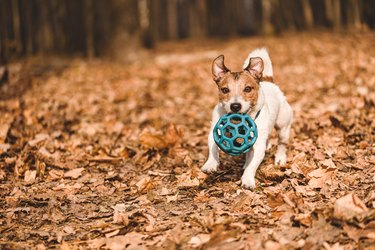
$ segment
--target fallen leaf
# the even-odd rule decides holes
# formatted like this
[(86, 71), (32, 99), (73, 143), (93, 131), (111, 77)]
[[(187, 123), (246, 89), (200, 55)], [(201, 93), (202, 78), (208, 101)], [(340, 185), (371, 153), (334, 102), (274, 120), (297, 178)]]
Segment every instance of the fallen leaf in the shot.
[(277, 242), (269, 240), (267, 241), (266, 241), (264, 245), (264, 249), (269, 250), (276, 250), (281, 249), (281, 245)]
[(312, 223), (312, 221), (311, 214), (307, 213), (305, 214), (299, 214), (294, 217), (294, 220), (298, 221), (300, 223), (305, 226), (310, 227)]
[(0, 144), (4, 144), (9, 130), (11, 125), (12, 120), (8, 121), (5, 121), (7, 122), (0, 120), (1, 121), (0, 126)]
[(110, 238), (119, 234), (120, 230), (121, 229), (117, 229), (112, 231), (111, 231), (105, 234), (106, 239), (107, 238)]
[(151, 178), (148, 176), (146, 176), (142, 178), (135, 184), (137, 188), (137, 189), (139, 192), (143, 192), (143, 191), (151, 189), (153, 186)]
[(118, 224), (124, 225), (125, 226), (129, 224), (129, 221), (127, 213), (121, 212), (114, 212), (113, 217), (113, 223)]
[(182, 129), (177, 129), (176, 125), (174, 124), (170, 124), (168, 128), (165, 136), (165, 140), (167, 144), (170, 147), (176, 147), (180, 146), (181, 140), (182, 142), (183, 133)]
[(183, 173), (182, 175), (177, 176), (177, 186), (180, 187), (190, 187), (199, 186), (199, 182), (198, 178), (191, 178), (191, 175), (187, 173)]
[(49, 138), (49, 135), (48, 134), (44, 134), (43, 133), (35, 135), (34, 139), (28, 142), (28, 143), (31, 147), (35, 147), (35, 146)]
[(313, 171), (308, 174), (309, 178), (310, 176), (311, 178), (308, 183), (308, 185), (312, 188), (318, 188), (322, 189), (323, 188), (327, 185), (332, 185), (333, 181), (334, 176), (335, 178), (336, 172), (335, 170), (328, 170), (319, 168), (319, 169)]
[(326, 171), (320, 168), (315, 170), (314, 170), (309, 173), (308, 175), (310, 178), (315, 177), (313, 178), (318, 178), (323, 177)]
[(347, 195), (340, 198), (335, 202), (333, 215), (335, 218), (348, 221), (359, 215), (368, 211), (368, 209), (364, 203), (353, 193), (351, 193)]
[(63, 229), (65, 233), (70, 234), (75, 234), (75, 232), (76, 232), (72, 226), (67, 225), (67, 227), (66, 225)]
[(206, 243), (210, 240), (210, 235), (208, 234), (199, 234), (195, 236), (194, 236), (189, 240), (188, 244), (190, 244), (194, 247), (199, 247)]
[(64, 175), (64, 171), (62, 170), (53, 169), (48, 172), (48, 173), (52, 180), (59, 179), (63, 177)]
[(337, 169), (336, 165), (335, 164), (332, 160), (333, 159), (326, 159), (320, 162), (323, 166), (327, 167), (327, 169)]
[(333, 245), (331, 246), (326, 242), (324, 242), (323, 245), (324, 246), (326, 250), (344, 250), (344, 247), (342, 246), (337, 242)]
[(172, 193), (170, 190), (164, 187), (159, 191), (159, 195), (163, 196), (168, 195)]
[(139, 233), (133, 232), (131, 232), (125, 235), (116, 236), (111, 238), (107, 238), (106, 241), (106, 248), (112, 250), (125, 250), (123, 249), (134, 247), (141, 250), (146, 248), (141, 245), (144, 243), (143, 239), (145, 235)]
[(0, 154), (6, 153), (10, 148), (11, 145), (9, 144), (4, 144), (0, 143)]
[(372, 221), (370, 222), (366, 225), (364, 229), (360, 230), (360, 238), (367, 238), (373, 240), (375, 240), (375, 221)]
[(34, 182), (36, 178), (37, 171), (35, 170), (27, 170), (24, 175), (24, 181), (28, 184), (30, 184)]
[[(182, 129), (177, 129), (175, 125), (174, 124), (170, 124), (165, 134), (165, 135), (158, 134), (156, 133), (144, 132), (139, 136), (139, 140), (140, 144), (147, 148), (155, 148), (159, 149), (168, 148), (177, 148), (180, 146), (182, 139), (183, 134)], [(186, 153), (184, 149), (182, 156), (186, 155)]]
[(140, 144), (147, 148), (153, 148), (162, 149), (167, 147), (167, 144), (164, 139), (163, 136), (150, 133), (147, 132), (140, 135), (139, 140)]
[(82, 168), (75, 168), (77, 169), (73, 169), (64, 173), (64, 177), (67, 178), (69, 178), (76, 179), (82, 175), (82, 172), (86, 169)]
[(174, 194), (176, 195), (170, 195), (166, 196), (168, 204), (170, 202), (172, 202), (179, 200), (178, 199), (178, 193)]

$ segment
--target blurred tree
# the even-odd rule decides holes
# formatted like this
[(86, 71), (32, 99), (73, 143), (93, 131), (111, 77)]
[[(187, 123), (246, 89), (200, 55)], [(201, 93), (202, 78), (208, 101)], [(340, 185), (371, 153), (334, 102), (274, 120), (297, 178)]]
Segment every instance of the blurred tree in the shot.
[(314, 23), (312, 10), (311, 5), (309, 1), (310, 0), (303, 0), (301, 1), (302, 5), (303, 13), (305, 22), (305, 26), (307, 29), (311, 29), (313, 27)]
[(110, 0), (103, 1), (85, 0), (0, 0), (0, 64), (4, 64), (11, 58), (41, 53), (66, 53), (70, 54), (79, 53), (90, 58), (107, 54), (117, 55), (116, 51), (125, 49), (127, 54), (132, 54), (141, 47), (151, 48), (157, 43), (162, 41), (189, 38), (199, 39), (205, 37), (222, 37), (257, 34), (269, 34), (287, 31), (311, 30), (316, 26), (330, 28), (337, 31), (347, 28), (357, 30), (362, 29), (366, 25), (371, 28), (375, 28), (375, 1), (367, 0), (191, 0)]

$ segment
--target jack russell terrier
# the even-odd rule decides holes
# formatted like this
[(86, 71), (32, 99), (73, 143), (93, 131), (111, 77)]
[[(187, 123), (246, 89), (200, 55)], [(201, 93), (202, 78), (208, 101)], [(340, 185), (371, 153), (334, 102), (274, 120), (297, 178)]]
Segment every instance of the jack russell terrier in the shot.
[(248, 113), (255, 122), (258, 130), (258, 138), (252, 149), (246, 155), (246, 161), (244, 165), (244, 172), (241, 179), (243, 188), (255, 188), (255, 174), (265, 155), (265, 151), (269, 146), (269, 136), (275, 126), (278, 130), (279, 139), (275, 159), (275, 164), (280, 165), (284, 165), (287, 159), (286, 148), (289, 138), (293, 114), (292, 110), (283, 93), (273, 82), (273, 70), (270, 58), (266, 49), (262, 48), (251, 52), (245, 61), (242, 72), (232, 72), (224, 65), (224, 57), (222, 54), (213, 61), (212, 68), (213, 78), (218, 87), (219, 93), (219, 102), (213, 110), (212, 117), (211, 128), (208, 139), (209, 155), (207, 161), (200, 170), (207, 173), (217, 171), (219, 164), (219, 155), (218, 146), (215, 144), (213, 136), (213, 128), (221, 116), (227, 113)]

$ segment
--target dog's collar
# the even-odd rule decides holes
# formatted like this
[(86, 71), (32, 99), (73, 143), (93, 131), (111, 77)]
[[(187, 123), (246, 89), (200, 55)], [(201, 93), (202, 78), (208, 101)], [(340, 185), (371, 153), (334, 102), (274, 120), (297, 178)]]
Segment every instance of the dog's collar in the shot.
[(256, 114), (254, 120), (256, 120), (260, 114), (261, 112), (261, 108)]

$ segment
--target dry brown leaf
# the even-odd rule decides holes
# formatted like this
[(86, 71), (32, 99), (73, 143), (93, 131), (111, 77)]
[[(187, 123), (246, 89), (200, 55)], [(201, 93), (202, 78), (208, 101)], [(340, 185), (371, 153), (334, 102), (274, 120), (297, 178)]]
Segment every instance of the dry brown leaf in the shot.
[(314, 156), (313, 156), (315, 160), (322, 161), (324, 161), (326, 156), (325, 155), (322, 151), (318, 150), (314, 152)]
[(174, 194), (176, 195), (170, 195), (166, 196), (168, 204), (170, 202), (172, 202), (179, 200), (178, 199), (178, 193)]
[(0, 154), (2, 154), (6, 152), (10, 149), (11, 145), (9, 144), (4, 144), (0, 143)]
[(65, 226), (63, 229), (65, 233), (70, 234), (74, 234), (76, 232), (73, 227), (68, 225), (69, 226)]
[(159, 195), (163, 196), (170, 195), (172, 193), (171, 190), (168, 189), (164, 187), (159, 191)]
[(4, 116), (0, 118), (0, 144), (4, 144), (9, 130), (12, 122), (13, 121), (13, 117), (12, 119), (9, 114), (5, 114), (7, 115), (1, 115)]
[(375, 240), (375, 221), (371, 221), (364, 227), (366, 228), (358, 228), (345, 224), (343, 228), (350, 238), (357, 242), (361, 239), (366, 238), (373, 240)]
[(199, 186), (199, 179), (197, 178), (192, 178), (192, 176), (191, 175), (187, 173), (183, 173), (182, 175), (177, 176), (177, 186), (180, 187), (190, 187)]
[(141, 192), (151, 189), (153, 186), (152, 179), (148, 176), (146, 176), (142, 178), (135, 184), (136, 186), (138, 191)]
[(264, 245), (264, 249), (269, 250), (277, 250), (282, 249), (281, 245), (277, 242), (269, 240), (267, 241), (266, 241)]
[(303, 225), (309, 227), (311, 226), (312, 222), (311, 214), (307, 213), (309, 214), (299, 214), (294, 217), (294, 219)]
[(75, 168), (77, 169), (73, 169), (64, 173), (64, 178), (69, 178), (76, 179), (82, 175), (82, 172), (86, 169), (82, 168)]
[(168, 128), (165, 136), (165, 140), (168, 146), (169, 145), (171, 147), (176, 147), (180, 146), (182, 139), (183, 135), (183, 131), (181, 128), (179, 129), (178, 130), (175, 124), (170, 124)]
[(159, 149), (168, 148), (177, 148), (173, 150), (175, 154), (181, 154), (181, 157), (185, 156), (188, 152), (182, 149), (178, 150), (176, 149), (180, 147), (180, 146), (182, 139), (183, 134), (182, 129), (177, 129), (175, 125), (174, 124), (170, 124), (165, 134), (164, 135), (153, 133), (148, 132), (144, 132), (139, 136), (139, 140), (140, 144), (147, 148), (155, 148)]
[(120, 230), (121, 229), (117, 229), (112, 231), (111, 231), (105, 234), (106, 239), (107, 238), (110, 238), (119, 234)]
[(142, 246), (144, 242), (143, 239), (145, 235), (139, 233), (133, 232), (131, 232), (125, 235), (116, 236), (112, 238), (107, 238), (106, 241), (106, 248), (112, 250), (125, 250), (126, 248), (130, 248), (134, 247), (141, 250), (146, 248)]
[(52, 180), (54, 180), (62, 178), (64, 176), (64, 172), (63, 170), (59, 170), (53, 169), (48, 172), (48, 173)]
[(344, 220), (348, 221), (352, 219), (354, 217), (364, 213), (368, 211), (368, 209), (364, 203), (353, 193), (351, 193), (347, 195), (340, 198), (335, 202), (334, 207), (333, 215), (335, 218)]
[(199, 247), (203, 245), (209, 241), (210, 239), (210, 235), (208, 234), (198, 234), (198, 235), (191, 237), (191, 238), (188, 243), (189, 244), (190, 244), (194, 247)]
[(326, 159), (320, 162), (320, 163), (328, 169), (337, 169), (336, 165), (335, 164), (332, 160), (333, 159)]
[(37, 171), (35, 170), (27, 170), (24, 175), (24, 181), (28, 184), (30, 184), (34, 182), (36, 178)]
[(334, 177), (335, 177), (336, 173), (336, 171), (323, 169), (320, 168), (313, 171), (308, 174), (311, 178), (308, 183), (309, 186), (314, 189), (314, 188), (318, 188), (322, 189), (323, 188), (327, 185), (332, 185)]
[[(128, 212), (127, 214), (126, 211), (127, 206), (123, 203), (119, 203), (121, 204), (117, 204), (111, 208), (115, 209), (114, 210), (113, 215), (113, 222), (117, 224), (125, 225), (125, 226), (129, 224)], [(113, 236), (112, 234), (111, 236)]]
[(331, 246), (326, 242), (324, 242), (323, 245), (326, 250), (344, 250), (344, 247), (339, 244), (338, 242), (334, 244)]
[(167, 143), (166, 143), (164, 138), (160, 135), (157, 135), (149, 133), (148, 134), (147, 132), (140, 135), (139, 140), (140, 144), (147, 148), (155, 148), (160, 149), (165, 148), (167, 147)]
[(36, 146), (40, 143), (44, 141), (49, 138), (49, 135), (48, 134), (44, 134), (43, 133), (35, 135), (34, 139), (28, 142), (28, 143), (31, 147), (35, 147)]
[(194, 166), (193, 168), (192, 166), (191, 172), (191, 176), (192, 178), (196, 178), (200, 180), (204, 180), (206, 179), (208, 175), (204, 173), (196, 166)]

